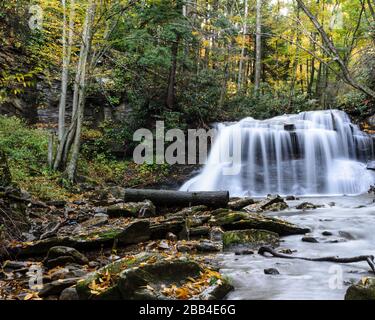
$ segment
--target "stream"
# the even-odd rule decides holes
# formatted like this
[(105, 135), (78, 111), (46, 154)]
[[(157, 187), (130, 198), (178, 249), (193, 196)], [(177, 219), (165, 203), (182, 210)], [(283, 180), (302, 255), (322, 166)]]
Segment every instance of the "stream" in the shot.
[[(257, 254), (249, 255), (236, 255), (231, 251), (220, 256), (221, 272), (229, 278), (236, 289), (228, 295), (228, 299), (310, 299), (343, 299), (346, 291), (351, 282), (357, 282), (363, 277), (370, 276), (368, 264), (364, 262), (347, 264), (338, 264), (326, 262), (315, 262), (300, 260), (292, 260), (261, 256)], [(311, 257), (334, 256), (347, 257), (370, 254), (375, 255), (375, 204), (372, 196), (365, 194), (360, 196), (346, 197), (319, 197), (301, 198), (297, 201), (287, 201), (291, 209), (281, 212), (270, 214), (300, 225), (308, 226), (311, 230), (311, 235), (319, 241), (319, 243), (302, 242), (302, 235), (283, 237), (280, 247), (298, 251), (292, 253), (297, 256)], [(326, 207), (313, 210), (302, 211), (291, 208), (303, 201), (307, 201), (317, 204), (322, 204)], [(275, 268), (281, 273), (278, 275), (266, 275), (263, 270), (268, 268)], [(332, 236), (322, 236), (323, 231), (331, 232)]]

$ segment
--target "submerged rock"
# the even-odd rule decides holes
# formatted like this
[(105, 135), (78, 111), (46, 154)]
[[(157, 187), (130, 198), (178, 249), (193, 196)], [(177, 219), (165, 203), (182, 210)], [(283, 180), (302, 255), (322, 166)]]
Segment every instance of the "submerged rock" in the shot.
[(216, 211), (216, 215), (213, 215), (209, 223), (214, 226), (218, 226), (222, 227), (226, 231), (234, 230), (255, 229), (260, 229), (274, 232), (279, 234), (279, 236), (283, 236), (308, 233), (310, 229), (303, 227), (298, 226), (292, 223), (277, 218), (269, 217), (261, 214), (244, 212), (236, 211), (231, 211), (227, 209), (221, 209), (223, 210)]
[(269, 269), (264, 269), (264, 273), (267, 275), (277, 275), (281, 273), (276, 269), (274, 268), (267, 268)]
[(348, 288), (345, 296), (345, 300), (375, 300), (375, 278), (365, 278), (356, 284), (352, 285)]
[(254, 249), (261, 247), (259, 246), (269, 245), (276, 248), (279, 244), (279, 235), (276, 233), (264, 230), (249, 229), (251, 230), (244, 230), (228, 231), (224, 233), (223, 238), (223, 244), (224, 248), (229, 248), (240, 245), (241, 246), (245, 246)]
[(296, 206), (296, 209), (301, 210), (305, 210), (321, 208), (323, 206), (321, 205), (316, 205), (308, 202), (304, 202)]
[(319, 241), (315, 238), (311, 236), (306, 236), (302, 238), (303, 243), (304, 242), (315, 243), (319, 243)]

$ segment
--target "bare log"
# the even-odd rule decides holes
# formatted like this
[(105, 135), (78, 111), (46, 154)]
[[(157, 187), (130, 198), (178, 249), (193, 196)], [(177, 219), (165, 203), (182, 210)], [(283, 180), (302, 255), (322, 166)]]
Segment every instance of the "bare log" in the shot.
[(226, 207), (229, 200), (229, 191), (210, 191), (190, 192), (167, 190), (138, 189), (125, 189), (124, 201), (129, 202), (141, 202), (145, 200), (149, 200), (157, 205), (170, 206), (170, 207), (185, 206), (206, 205), (206, 206), (219, 208), (220, 207)]
[(324, 262), (343, 263), (352, 263), (366, 261), (369, 265), (373, 272), (375, 273), (374, 255), (364, 255), (346, 258), (341, 258), (336, 256), (332, 256), (316, 258), (308, 258), (304, 257), (292, 256), (276, 252), (276, 251), (269, 247), (264, 246), (259, 248), (258, 253), (258, 254), (266, 256), (264, 255), (267, 253), (271, 254), (274, 257), (289, 259), (297, 259), (309, 261), (320, 261)]

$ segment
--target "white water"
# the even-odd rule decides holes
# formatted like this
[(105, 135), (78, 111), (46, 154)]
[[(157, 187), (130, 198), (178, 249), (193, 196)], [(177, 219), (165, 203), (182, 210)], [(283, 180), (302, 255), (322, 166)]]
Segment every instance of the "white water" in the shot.
[[(236, 256), (233, 252), (221, 254), (220, 271), (229, 278), (236, 289), (229, 294), (228, 299), (296, 299), (300, 300), (309, 299), (343, 299), (346, 291), (351, 282), (357, 283), (362, 277), (373, 276), (367, 263), (363, 262), (344, 264), (264, 257), (257, 254)], [(332, 256), (349, 257), (360, 255), (375, 255), (375, 204), (371, 195), (363, 195), (354, 197), (324, 197), (303, 199), (287, 202), (292, 207), (304, 201), (308, 201), (318, 204), (326, 204), (324, 208), (304, 212), (292, 209), (278, 213), (278, 216), (297, 224), (309, 227), (312, 231), (312, 235), (318, 239), (320, 243), (309, 243), (301, 241), (302, 235), (284, 237), (279, 249), (284, 248), (295, 250), (293, 256), (314, 257)], [(276, 268), (281, 273), (278, 275), (264, 275), (264, 268)], [(322, 236), (323, 231), (330, 231), (333, 236)], [(327, 204), (333, 201), (337, 203), (332, 208)], [(335, 243), (334, 239), (340, 241)]]
[[(268, 194), (295, 195), (354, 195), (366, 192), (375, 181), (375, 173), (366, 169), (366, 162), (375, 158), (374, 144), (372, 138), (359, 130), (357, 126), (351, 123), (349, 118), (344, 112), (335, 110), (305, 112), (294, 115), (285, 115), (262, 121), (251, 118), (246, 118), (235, 124), (227, 125), (223, 124), (219, 125), (219, 132), (202, 173), (185, 183), (180, 189), (186, 191), (202, 191), (229, 190), (231, 196), (263, 196)], [(241, 150), (241, 155), (231, 162), (229, 155), (235, 154), (235, 150)], [(231, 175), (224, 172), (229, 168), (239, 168), (237, 174)]]

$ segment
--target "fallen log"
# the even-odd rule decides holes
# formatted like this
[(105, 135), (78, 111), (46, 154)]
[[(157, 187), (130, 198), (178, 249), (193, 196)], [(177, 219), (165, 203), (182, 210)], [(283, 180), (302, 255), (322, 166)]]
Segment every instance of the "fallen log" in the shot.
[(167, 190), (138, 189), (137, 189), (125, 189), (125, 193), (124, 198), (125, 202), (141, 202), (145, 200), (150, 200), (153, 204), (172, 207), (183, 206), (188, 206), (205, 205), (209, 207), (220, 208), (225, 208), (229, 201), (229, 191), (210, 191), (190, 192)]
[(297, 259), (309, 261), (334, 262), (332, 263), (352, 263), (366, 261), (369, 265), (373, 272), (375, 273), (374, 255), (364, 255), (346, 258), (340, 258), (336, 256), (332, 256), (316, 258), (310, 258), (295, 256), (279, 253), (272, 249), (273, 248), (263, 246), (259, 248), (258, 253), (259, 254), (265, 256), (266, 252), (270, 254), (274, 257), (289, 259)]

